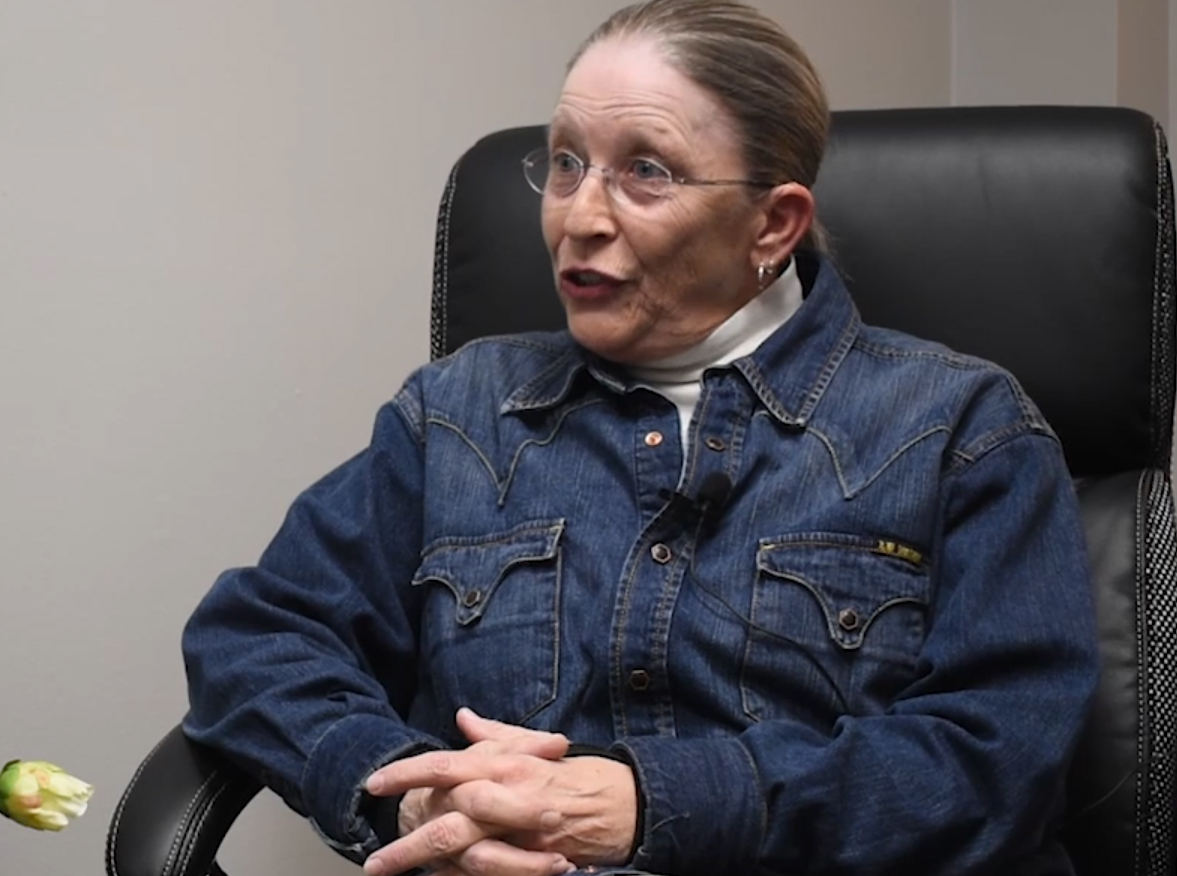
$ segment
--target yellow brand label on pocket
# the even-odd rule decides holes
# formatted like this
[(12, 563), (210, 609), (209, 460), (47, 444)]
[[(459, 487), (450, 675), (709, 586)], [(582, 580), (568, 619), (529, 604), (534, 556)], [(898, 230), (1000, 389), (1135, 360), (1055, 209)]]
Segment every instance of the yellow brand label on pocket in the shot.
[(908, 546), (893, 541), (879, 540), (876, 547), (876, 551), (885, 555), (896, 557), (915, 564), (921, 563), (923, 559), (922, 553)]

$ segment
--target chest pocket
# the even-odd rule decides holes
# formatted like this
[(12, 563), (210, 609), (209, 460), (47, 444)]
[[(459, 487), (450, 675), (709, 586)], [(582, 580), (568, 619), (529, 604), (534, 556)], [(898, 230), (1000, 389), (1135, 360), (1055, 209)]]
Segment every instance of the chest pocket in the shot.
[(838, 533), (809, 533), (762, 541), (758, 550), (749, 629), (741, 675), (741, 695), (745, 712), (757, 721), (790, 715), (829, 724), (840, 714), (874, 714), (882, 711), (912, 678), (924, 636), (930, 586), (927, 564), (917, 549), (891, 541)]
[(459, 706), (469, 706), (482, 715), (520, 724), (555, 700), (558, 675), (560, 576), (559, 544), (565, 525), (563, 520), (529, 521), (506, 531), (483, 536), (442, 539), (427, 548), (412, 585), (433, 588), (426, 598), (422, 625), (423, 687), (441, 713), (449, 719)]

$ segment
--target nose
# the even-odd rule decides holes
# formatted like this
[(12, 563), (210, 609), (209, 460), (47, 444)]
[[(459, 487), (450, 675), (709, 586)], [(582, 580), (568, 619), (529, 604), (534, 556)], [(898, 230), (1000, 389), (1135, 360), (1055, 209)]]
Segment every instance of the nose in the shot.
[(571, 196), (565, 219), (565, 228), (568, 235), (575, 238), (612, 237), (616, 232), (613, 198), (610, 189), (611, 182), (607, 170), (589, 166), (580, 185)]

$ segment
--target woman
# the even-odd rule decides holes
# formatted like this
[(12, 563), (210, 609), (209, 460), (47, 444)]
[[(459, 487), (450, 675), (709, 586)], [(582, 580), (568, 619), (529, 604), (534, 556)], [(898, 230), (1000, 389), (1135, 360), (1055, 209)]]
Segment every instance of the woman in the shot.
[(828, 112), (817, 78), (798, 46), (760, 14), (736, 2), (654, 0), (615, 13), (574, 57), (553, 116), (547, 148), (524, 162), (528, 179), (542, 194), (543, 227), (569, 332), (482, 340), (418, 371), (379, 415), (370, 447), (302, 495), (257, 567), (226, 572), (201, 605), (184, 634), (193, 703), (185, 730), (251, 768), (373, 876), (424, 866), (450, 873), (547, 875), (585, 867), (618, 866), (665, 873), (1072, 873), (1056, 835), (1064, 772), (1095, 683), (1097, 666), (1084, 543), (1058, 440), (1010, 376), (991, 365), (912, 338), (862, 325), (814, 230), (811, 188), (824, 147)]

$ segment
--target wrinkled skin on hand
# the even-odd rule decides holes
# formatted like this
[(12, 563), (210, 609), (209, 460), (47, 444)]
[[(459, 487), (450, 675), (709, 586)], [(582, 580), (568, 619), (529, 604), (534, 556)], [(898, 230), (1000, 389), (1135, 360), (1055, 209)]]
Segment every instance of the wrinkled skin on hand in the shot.
[(607, 758), (565, 756), (570, 745), (565, 737), (491, 721), (463, 708), (457, 715), (458, 726), (472, 745), (461, 751), (430, 752), (392, 763), (371, 775), (367, 788), (373, 796), (404, 794), (400, 810), (400, 839), (375, 852), (363, 866), (367, 876), (390, 876), (422, 865), (446, 876), (554, 876), (588, 864), (623, 864), (632, 846), (637, 807), (635, 782), (629, 766)]

